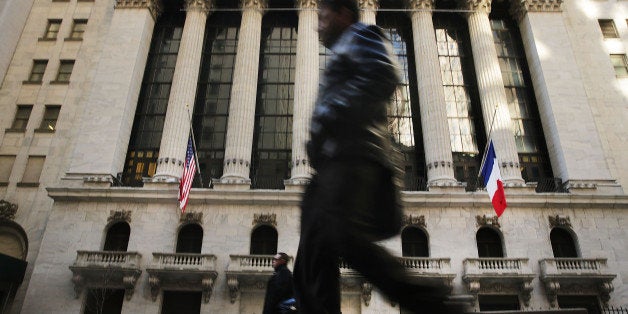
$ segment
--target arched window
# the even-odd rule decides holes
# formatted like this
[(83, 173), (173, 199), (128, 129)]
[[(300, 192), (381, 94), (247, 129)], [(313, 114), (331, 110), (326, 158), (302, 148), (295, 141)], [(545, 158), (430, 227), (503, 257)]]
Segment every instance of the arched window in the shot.
[(180, 229), (178, 236), (176, 251), (178, 253), (201, 253), (202, 244), (203, 236), (203, 230), (201, 226), (197, 224), (188, 224)]
[(258, 227), (252, 232), (251, 237), (251, 241), (250, 254), (271, 255), (277, 253), (277, 240), (278, 236), (277, 232), (274, 227), (263, 225)]
[(563, 258), (578, 257), (578, 255), (576, 247), (575, 242), (572, 236), (567, 230), (560, 228), (553, 228), (550, 233), (550, 239), (554, 256), (556, 258)]
[(128, 245), (130, 234), (130, 225), (126, 222), (117, 222), (109, 227), (107, 233), (103, 250), (106, 251), (126, 251)]
[(427, 236), (424, 231), (416, 227), (407, 227), (403, 229), (401, 234), (402, 246), (402, 256), (407, 257), (429, 257), (428, 240)]
[(476, 238), (479, 257), (504, 257), (502, 246), (502, 242), (500, 236), (497, 231), (493, 230), (494, 229), (484, 227), (479, 229), (476, 234)]

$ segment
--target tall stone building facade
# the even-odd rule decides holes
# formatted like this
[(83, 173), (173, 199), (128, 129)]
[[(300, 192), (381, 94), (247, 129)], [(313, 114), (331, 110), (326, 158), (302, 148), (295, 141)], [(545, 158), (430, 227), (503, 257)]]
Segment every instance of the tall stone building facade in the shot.
[[(0, 313), (261, 313), (265, 284), (272, 272), (271, 257), (279, 250), (295, 256), (299, 238), (300, 197), (311, 173), (304, 147), (320, 75), (331, 52), (317, 43), (317, 0), (36, 0), (3, 2), (0, 6), (3, 44), (0, 65)], [(380, 25), (391, 40), (403, 79), (388, 108), (390, 129), (403, 171), (400, 177), (405, 214), (402, 234), (381, 244), (398, 255), (413, 277), (447, 286), (453, 296), (466, 300), (475, 312), (495, 310), (556, 311), (582, 307), (595, 314), (608, 307), (628, 307), (628, 144), (628, 2), (619, 0), (360, 0), (362, 22)], [(344, 313), (405, 313), (344, 263), (341, 267)], [(488, 139), (494, 142), (509, 207), (498, 219), (477, 176)], [(194, 133), (199, 169), (185, 214), (179, 211), (177, 197), (190, 130)]]

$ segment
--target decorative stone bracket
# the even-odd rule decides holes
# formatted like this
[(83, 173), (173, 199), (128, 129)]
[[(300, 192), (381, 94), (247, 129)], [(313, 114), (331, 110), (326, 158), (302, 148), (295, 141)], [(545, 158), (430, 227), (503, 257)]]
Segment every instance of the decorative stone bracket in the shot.
[(229, 290), (230, 300), (231, 303), (235, 303), (240, 293), (240, 290), (238, 278), (235, 276), (228, 276), (227, 281), (227, 285)]
[(255, 226), (256, 225), (266, 224), (277, 227), (276, 217), (276, 214), (254, 214), (253, 222), (251, 223)]
[[(217, 275), (213, 273), (210, 274), (202, 277), (200, 284), (204, 303), (208, 303), (210, 299), (212, 294), (216, 276)], [(157, 297), (162, 289), (162, 281), (156, 274), (151, 274), (149, 277), (149, 284), (151, 288), (151, 295), (152, 301), (156, 301)]]
[(426, 227), (425, 217), (423, 215), (417, 216), (407, 215), (403, 215), (402, 220), (402, 224), (405, 225), (420, 227), (425, 229)]
[(497, 216), (489, 217), (485, 215), (482, 216), (478, 215), (476, 217), (476, 222), (479, 227), (490, 226), (500, 229), (500, 226)]
[(372, 284), (367, 282), (363, 282), (361, 286), (361, 296), (364, 302), (365, 306), (369, 306), (371, 300), (372, 292)]
[[(566, 291), (572, 293), (582, 293), (587, 292), (581, 287), (585, 286), (569, 285), (561, 285), (560, 280), (546, 280), (545, 283), (545, 287), (550, 305), (553, 309), (558, 307), (557, 299), (558, 293)], [(600, 298), (602, 301), (604, 306), (607, 307), (610, 300), (610, 294), (614, 291), (614, 287), (612, 283), (612, 279), (607, 279), (600, 282), (596, 285), (591, 286), (595, 289), (596, 287)]]
[[(88, 282), (82, 274), (75, 273), (71, 280), (74, 285), (75, 298), (78, 299), (81, 295), (83, 291), (86, 287), (103, 288), (113, 288), (120, 287), (119, 284), (94, 281)], [(125, 291), (125, 300), (131, 300), (135, 290), (135, 286), (140, 275), (141, 271), (136, 272), (122, 277), (122, 282), (121, 286)]]
[(522, 281), (518, 287), (506, 284), (496, 283), (486, 285), (482, 285), (480, 280), (471, 280), (467, 282), (467, 287), (469, 292), (476, 301), (478, 296), (481, 291), (484, 292), (498, 293), (503, 291), (516, 292), (520, 295), (525, 307), (527, 307), (530, 305), (531, 295), (533, 290), (532, 279), (527, 279)]

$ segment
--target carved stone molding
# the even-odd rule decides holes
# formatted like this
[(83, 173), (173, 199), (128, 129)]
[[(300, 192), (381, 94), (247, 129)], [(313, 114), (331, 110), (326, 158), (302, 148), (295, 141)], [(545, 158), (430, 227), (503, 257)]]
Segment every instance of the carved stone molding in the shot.
[(240, 163), (238, 164), (243, 165), (248, 168), (250, 164), (249, 163), (249, 162), (243, 159), (239, 159), (232, 158), (234, 159), (226, 159), (225, 161), (225, 165), (227, 166), (231, 164), (235, 164), (233, 165)]
[(557, 306), (557, 296), (558, 292), (560, 289), (560, 283), (556, 281), (546, 281), (545, 284), (545, 288), (548, 295), (548, 298), (550, 305), (551, 308), (556, 308)]
[(169, 163), (176, 164), (179, 166), (183, 166), (185, 161), (174, 158), (164, 157), (165, 158), (160, 158), (157, 160), (157, 164), (160, 165), (165, 163), (165, 164)]
[(148, 8), (154, 20), (156, 20), (159, 15), (163, 12), (163, 8), (160, 0), (116, 0), (115, 9), (129, 9)]
[(457, 0), (457, 2), (460, 8), (476, 12), (482, 12), (487, 14), (491, 12), (491, 0)]
[(296, 7), (300, 9), (317, 9), (318, 5), (317, 2), (319, 1), (315, 0), (297, 0), (296, 3), (297, 4)]
[(511, 4), (509, 10), (510, 13), (515, 20), (519, 22), (523, 19), (528, 12), (562, 12), (561, 6), (564, 0), (519, 0), (517, 1), (511, 1)]
[(114, 210), (110, 211), (110, 215), (107, 220), (110, 224), (110, 222), (119, 221), (124, 221), (130, 224), (131, 220), (131, 211), (129, 210), (127, 211), (123, 210), (113, 211)]
[(425, 218), (423, 215), (417, 216), (407, 215), (403, 215), (402, 218), (402, 223), (403, 225), (420, 227), (422, 228), (426, 228)]
[(185, 0), (185, 10), (188, 11), (193, 11), (197, 10), (202, 12), (206, 14), (211, 10), (212, 6), (212, 1), (210, 0)]
[(406, 7), (411, 10), (430, 10), (434, 8), (434, 0), (405, 0)]
[(252, 223), (254, 226), (264, 224), (271, 225), (275, 227), (277, 226), (276, 218), (276, 214), (254, 214), (253, 223)]
[(491, 226), (499, 229), (501, 227), (499, 223), (498, 218), (497, 216), (489, 217), (485, 215), (482, 216), (478, 215), (476, 217), (476, 222), (478, 226), (478, 227)]
[(365, 306), (369, 306), (371, 298), (373, 285), (367, 282), (363, 282), (361, 286), (361, 295), (364, 302)]
[(239, 290), (240, 292), (239, 286), (239, 282), (237, 276), (228, 276), (227, 280), (228, 290), (229, 288), (230, 301), (231, 303), (235, 303), (239, 295)]
[[(268, 5), (268, 1), (266, 0), (241, 0), (241, 7), (244, 9), (251, 9), (264, 10), (266, 9)], [(234, 161), (235, 163), (235, 158)]]
[(0, 200), (0, 220), (4, 219), (9, 220), (13, 220), (15, 217), (16, 211), (17, 213), (18, 205), (14, 204), (4, 200)]
[(369, 10), (377, 10), (379, 7), (379, 0), (359, 0), (359, 7), (360, 9)]
[(429, 170), (430, 169), (434, 168), (435, 169), (439, 167), (445, 167), (450, 168), (452, 167), (452, 163), (451, 162), (441, 161), (433, 161), (435, 162), (430, 162), (426, 164)]
[(570, 228), (572, 227), (569, 216), (563, 216), (557, 215), (555, 216), (548, 216), (549, 222), (551, 228), (556, 227), (566, 227)]
[(180, 218), (180, 223), (195, 223), (201, 225), (202, 223), (203, 217), (203, 213), (201, 212), (187, 212), (189, 213), (182, 214)]
[(83, 178), (83, 182), (86, 183), (106, 183), (111, 184), (114, 182), (114, 178), (112, 175), (108, 174), (104, 174), (100, 175), (92, 175), (84, 176)]

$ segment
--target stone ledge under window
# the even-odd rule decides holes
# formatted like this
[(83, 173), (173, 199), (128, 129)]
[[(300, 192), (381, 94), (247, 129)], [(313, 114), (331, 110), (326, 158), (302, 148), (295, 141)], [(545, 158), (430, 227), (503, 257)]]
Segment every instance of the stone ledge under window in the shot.
[(3, 187), (8, 186), (8, 182), (0, 182), (0, 187)]
[(47, 128), (39, 128), (34, 130), (35, 133), (55, 133), (55, 130), (51, 130)]
[(70, 0), (52, 0), (52, 2), (70, 2)]
[(40, 183), (38, 182), (18, 182), (17, 185), (17, 187), (39, 187)]
[(67, 81), (60, 81), (54, 80), (56, 81), (50, 81), (49, 84), (52, 85), (67, 85), (71, 82)]
[(22, 81), (22, 84), (27, 85), (41, 85), (42, 83), (42, 81), (33, 81), (26, 80)]
[(64, 41), (74, 42), (78, 42), (83, 41), (83, 38), (65, 37), (67, 38), (64, 38)]
[(26, 129), (21, 129), (7, 128), (6, 130), (5, 128), (5, 133), (25, 133)]
[(39, 39), (38, 37), (38, 41), (43, 42), (53, 42), (57, 40), (57, 38), (44, 38), (40, 37)]

